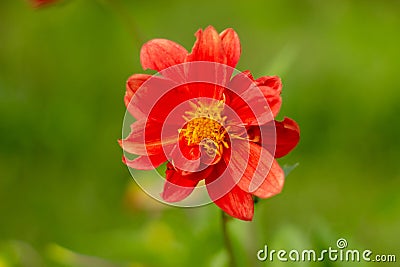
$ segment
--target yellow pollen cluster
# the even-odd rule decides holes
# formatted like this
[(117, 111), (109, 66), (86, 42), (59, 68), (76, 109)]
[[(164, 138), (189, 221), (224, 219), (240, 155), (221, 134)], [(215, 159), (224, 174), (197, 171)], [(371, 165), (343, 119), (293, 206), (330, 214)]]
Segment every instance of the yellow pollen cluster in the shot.
[(225, 131), (223, 127), (217, 121), (204, 117), (195, 118), (188, 122), (184, 134), (188, 142), (188, 145), (196, 144), (200, 144), (202, 140), (209, 139), (217, 143), (223, 142), (225, 135)]
[(197, 105), (191, 102), (191, 106), (195, 109), (192, 111), (188, 111), (184, 117), (187, 122), (186, 128), (180, 130), (186, 140), (188, 145), (201, 145), (210, 156), (216, 155), (221, 155), (224, 147), (229, 148), (228, 144), (225, 140), (227, 129), (223, 125), (227, 117), (221, 117), (221, 113), (224, 105), (224, 101), (219, 101), (213, 105), (205, 105), (200, 102)]

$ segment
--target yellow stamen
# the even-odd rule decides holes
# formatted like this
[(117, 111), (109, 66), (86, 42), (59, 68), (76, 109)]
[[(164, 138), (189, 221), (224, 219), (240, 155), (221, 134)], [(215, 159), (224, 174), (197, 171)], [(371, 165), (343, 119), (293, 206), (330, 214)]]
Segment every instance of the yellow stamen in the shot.
[(182, 129), (179, 131), (185, 138), (188, 145), (200, 145), (209, 156), (218, 156), (219, 159), (222, 154), (224, 147), (229, 149), (229, 145), (226, 140), (228, 127), (224, 127), (227, 117), (221, 115), (224, 105), (224, 99), (208, 105), (200, 102), (196, 103), (190, 102), (190, 106), (194, 109), (191, 111), (187, 111), (183, 117), (187, 121), (186, 128)]

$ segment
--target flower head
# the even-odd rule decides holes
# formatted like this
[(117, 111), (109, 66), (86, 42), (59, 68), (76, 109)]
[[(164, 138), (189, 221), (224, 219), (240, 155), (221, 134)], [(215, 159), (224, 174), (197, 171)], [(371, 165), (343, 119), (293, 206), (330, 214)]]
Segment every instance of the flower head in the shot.
[(284, 182), (284, 173), (275, 158), (284, 156), (296, 146), (299, 140), (299, 128), (295, 121), (287, 118), (280, 122), (274, 120), (281, 106), (281, 80), (275, 76), (266, 76), (256, 79), (247, 71), (234, 74), (236, 65), (240, 57), (241, 49), (238, 36), (233, 29), (227, 29), (220, 34), (210, 26), (203, 30), (199, 30), (196, 34), (197, 39), (190, 54), (180, 45), (169, 40), (155, 39), (144, 44), (141, 50), (140, 57), (143, 68), (158, 71), (158, 75), (135, 74), (128, 79), (125, 97), (125, 103), (129, 112), (136, 120), (131, 126), (131, 134), (119, 142), (125, 152), (140, 156), (132, 160), (123, 157), (124, 164), (136, 169), (154, 169), (167, 161), (166, 180), (161, 196), (165, 202), (179, 202), (189, 196), (200, 181), (204, 181), (208, 194), (213, 202), (231, 216), (244, 220), (251, 220), (254, 213), (253, 196), (264, 198), (270, 197), (280, 192)]
[(31, 0), (32, 4), (35, 8), (39, 8), (55, 2), (58, 0)]

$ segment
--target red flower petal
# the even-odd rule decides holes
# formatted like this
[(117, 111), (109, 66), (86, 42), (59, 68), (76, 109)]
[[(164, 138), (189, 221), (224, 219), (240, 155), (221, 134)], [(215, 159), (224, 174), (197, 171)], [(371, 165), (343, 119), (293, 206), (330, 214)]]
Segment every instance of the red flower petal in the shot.
[(254, 213), (254, 204), (253, 199), (251, 194), (241, 190), (238, 186), (234, 186), (227, 194), (213, 202), (224, 211), (231, 216), (242, 220), (251, 221), (253, 217)]
[(200, 155), (201, 156), (200, 150), (198, 145), (188, 146), (185, 139), (181, 137), (178, 144), (174, 146), (170, 154), (171, 160), (174, 166), (174, 167), (187, 171), (194, 172), (198, 171), (201, 161)]
[(268, 198), (280, 193), (281, 192), (284, 185), (284, 172), (276, 160), (273, 160), (272, 167), (271, 165), (270, 170), (266, 176), (263, 183), (256, 190), (251, 193), (261, 198)]
[(182, 176), (177, 172), (173, 171), (172, 173), (167, 171), (166, 178), (167, 179), (164, 186), (164, 189), (161, 195), (164, 200), (171, 203), (175, 202), (179, 202), (187, 197), (192, 193), (198, 182), (194, 180), (188, 179)]
[(211, 170), (211, 168), (208, 168), (202, 171), (198, 172), (190, 173), (182, 172), (174, 168), (171, 163), (168, 162), (167, 165), (166, 177), (166, 181), (164, 185), (164, 189), (161, 195), (164, 200), (168, 202), (176, 202), (180, 201), (184, 199), (191, 194), (194, 189), (199, 181), (205, 178)]
[(43, 6), (56, 2), (56, 0), (31, 0), (32, 3), (35, 8), (43, 7)]
[(297, 123), (293, 120), (289, 118), (285, 117), (283, 121), (281, 122), (276, 121), (277, 145), (275, 155), (276, 158), (282, 157), (289, 153), (290, 151), (294, 149), (298, 143), (300, 138), (300, 129)]
[(195, 35), (197, 39), (193, 47), (191, 54), (188, 55), (187, 60), (188, 62), (193, 61), (208, 61), (215, 62), (223, 64), (226, 64), (226, 55), (222, 43), (221, 39), (217, 31), (212, 26), (208, 26), (203, 32), (201, 29), (197, 31)]
[(255, 85), (252, 80), (251, 74), (247, 72), (243, 72), (235, 76), (231, 81), (227, 87), (231, 90), (226, 90), (225, 92), (227, 96), (227, 103), (232, 110), (240, 117), (241, 121), (235, 123), (241, 124), (248, 125), (261, 125), (273, 120), (274, 117), (271, 111), (268, 107), (269, 105), (268, 101), (265, 97), (264, 93)]
[(236, 94), (240, 95), (251, 87), (255, 85), (255, 82), (253, 77), (250, 71), (246, 70), (234, 76), (229, 83), (228, 88), (233, 92)]
[[(223, 173), (226, 168), (225, 162), (221, 161), (213, 168), (217, 170), (211, 174), (213, 175), (206, 178), (206, 184), (209, 195), (213, 202), (225, 212), (231, 216), (239, 219), (248, 221), (252, 220), (254, 212), (254, 204), (253, 199), (251, 194), (246, 192), (241, 189), (236, 185), (234, 185), (234, 181), (228, 172)], [(216, 186), (215, 182), (219, 183)]]
[(183, 100), (184, 100), (179, 91), (177, 87), (176, 89), (177, 84), (169, 79), (159, 76), (152, 76), (151, 78), (145, 81), (135, 93), (132, 97), (128, 107), (129, 110), (132, 115), (137, 118), (145, 118), (149, 117), (151, 110), (155, 108), (158, 103), (163, 100), (170, 101), (172, 100), (174, 102), (166, 102), (169, 104), (161, 103), (165, 107), (160, 106), (161, 110), (159, 110), (154, 114), (162, 115), (160, 122), (162, 122), (165, 117), (170, 112), (164, 111), (166, 106), (171, 109), (171, 110)]
[(167, 160), (166, 156), (162, 153), (160, 154), (145, 156), (140, 156), (134, 159), (135, 160), (131, 160), (127, 159), (124, 155), (122, 160), (128, 167), (140, 170), (150, 170), (154, 169), (158, 167)]
[[(275, 118), (280, 109), (282, 101), (280, 95), (282, 86), (280, 78), (276, 76), (265, 76), (255, 80), (253, 78), (249, 71), (245, 71), (234, 76), (227, 87), (232, 91), (226, 91), (229, 101), (235, 110), (245, 109), (239, 113), (243, 113), (243, 117), (248, 116), (248, 120), (254, 125), (254, 118), (248, 110), (252, 108), (255, 113), (261, 113), (265, 112), (261, 109), (264, 105), (264, 103), (268, 103), (269, 109), (268, 120), (264, 120), (262, 124), (263, 124), (272, 119), (271, 116)], [(248, 102), (253, 101), (253, 103), (246, 105), (244, 99)], [(262, 94), (264, 99), (260, 99)], [(258, 109), (254, 109), (253, 107), (258, 107)]]
[(293, 120), (289, 118), (285, 117), (282, 122), (274, 121), (275, 127), (273, 127), (270, 123), (260, 126), (263, 132), (263, 139), (260, 134), (260, 130), (259, 126), (252, 126), (248, 128), (248, 133), (250, 140), (253, 140), (264, 147), (272, 153), (275, 152), (274, 157), (278, 158), (282, 157), (286, 155), (295, 148), (299, 141), (300, 137), (300, 129), (297, 123)]
[(161, 132), (162, 124), (156, 122), (152, 120), (142, 120), (134, 122), (131, 126), (131, 132), (127, 138), (123, 140), (119, 140), (121, 147), (127, 152), (132, 154), (141, 155), (153, 155), (160, 154), (164, 153), (164, 149), (168, 151), (170, 147), (174, 145), (178, 140), (177, 135), (173, 136), (173, 135), (167, 137), (161, 140)]
[(252, 142), (239, 140), (232, 142), (231, 158), (225, 157), (226, 162), (230, 161), (228, 165), (228, 169), (235, 181), (239, 181), (238, 186), (243, 190), (262, 198), (270, 197), (280, 192), (282, 188), (284, 180), (284, 175), (283, 171), (270, 153), (266, 149), (259, 145)]
[(189, 95), (193, 98), (200, 97), (211, 98), (219, 100), (223, 99), (223, 93), (229, 81), (231, 76), (234, 69), (226, 65), (208, 61), (193, 61), (191, 62), (187, 62), (184, 66), (185, 68), (184, 83), (186, 83), (186, 87)]
[(133, 96), (144, 82), (151, 78), (151, 75), (143, 74), (135, 74), (128, 78), (128, 79), (126, 83), (126, 92), (124, 97), (124, 101), (127, 108), (130, 109), (130, 105), (129, 104)]
[(265, 76), (257, 79), (255, 82), (258, 87), (262, 92), (269, 105), (270, 108), (275, 118), (279, 111), (281, 106), (282, 100), (280, 96), (282, 88), (282, 84), (280, 78), (277, 76)]
[[(187, 111), (193, 110), (193, 106), (189, 104), (197, 102), (196, 98), (210, 98), (218, 100), (222, 99), (224, 88), (221, 86), (200, 82), (174, 87), (159, 97), (158, 93), (152, 94), (149, 93), (144, 90), (140, 90), (136, 93), (131, 102), (133, 106), (133, 110), (138, 109), (140, 110), (139, 115), (147, 113), (149, 117), (162, 123), (166, 121), (167, 117), (169, 117), (168, 124), (180, 125), (180, 129), (186, 122), (182, 116)], [(211, 102), (211, 99), (207, 100), (203, 99), (202, 102), (207, 101)], [(161, 87), (157, 89), (161, 91), (165, 89)], [(162, 82), (159, 86), (163, 86)], [(147, 88), (147, 82), (145, 86)], [(144, 97), (148, 96), (148, 98)]]
[(152, 69), (158, 71), (160, 71), (171, 66), (178, 64), (183, 63), (187, 55), (187, 50), (175, 42), (165, 39), (153, 39), (143, 45), (141, 49), (140, 55), (140, 59), (143, 69)]
[(264, 76), (255, 80), (255, 82), (257, 85), (258, 86), (263, 86), (268, 87), (271, 92), (273, 91), (276, 92), (272, 94), (281, 94), (282, 88), (282, 84), (281, 79), (277, 76)]
[(240, 57), (241, 51), (241, 47), (239, 38), (237, 34), (233, 29), (229, 28), (225, 30), (220, 34), (223, 48), (225, 52), (227, 59), (227, 60), (226, 64), (234, 68), (238, 62)]

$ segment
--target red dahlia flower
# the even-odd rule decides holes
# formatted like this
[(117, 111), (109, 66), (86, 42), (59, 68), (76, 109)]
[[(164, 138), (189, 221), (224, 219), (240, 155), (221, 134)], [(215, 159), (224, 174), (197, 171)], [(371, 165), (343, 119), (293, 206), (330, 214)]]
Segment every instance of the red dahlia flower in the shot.
[(32, 4), (35, 8), (38, 8), (52, 3), (58, 1), (56, 0), (31, 0)]
[(241, 53), (239, 38), (234, 29), (227, 29), (219, 34), (210, 26), (204, 30), (200, 29), (196, 34), (197, 39), (190, 54), (177, 43), (163, 39), (154, 39), (143, 45), (140, 55), (142, 68), (158, 71), (158, 75), (135, 74), (128, 79), (125, 97), (125, 103), (129, 112), (137, 120), (131, 126), (131, 132), (127, 138), (119, 141), (126, 153), (140, 155), (132, 161), (123, 156), (124, 163), (131, 168), (148, 170), (153, 169), (167, 161), (166, 179), (161, 197), (167, 202), (179, 202), (189, 196), (200, 181), (204, 180), (209, 196), (214, 203), (231, 216), (244, 220), (251, 220), (254, 212), (253, 196), (268, 198), (280, 192), (284, 182), (284, 173), (275, 159), (289, 153), (299, 142), (299, 128), (295, 121), (287, 118), (280, 122), (274, 120), (281, 106), (281, 80), (275, 76), (266, 76), (256, 79), (247, 71), (232, 75)]

